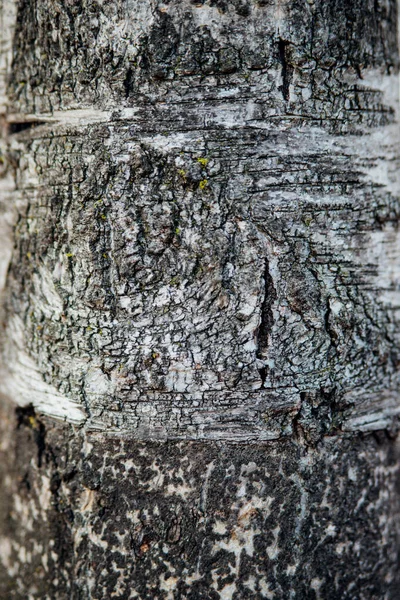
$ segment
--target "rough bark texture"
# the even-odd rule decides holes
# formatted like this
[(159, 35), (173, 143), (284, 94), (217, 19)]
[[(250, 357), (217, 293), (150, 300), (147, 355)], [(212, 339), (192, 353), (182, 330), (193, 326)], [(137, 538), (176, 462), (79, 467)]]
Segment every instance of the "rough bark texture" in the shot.
[(1, 545), (0, 598), (77, 599), (137, 598), (155, 600), (179, 598), (191, 600), (246, 599), (368, 600), (399, 599), (400, 579), (398, 570), (399, 450), (385, 435), (327, 437), (317, 449), (306, 449), (293, 440), (249, 444), (220, 442), (161, 442), (99, 437), (97, 433), (77, 434), (74, 428), (38, 419), (30, 410), (19, 409), (17, 431), (12, 420), (3, 425), (1, 477), (7, 482), (7, 492), (0, 490), (0, 525), (3, 537)]
[(43, 411), (95, 429), (122, 430), (142, 438), (270, 439), (292, 434), (294, 417), (319, 434), (341, 426), (349, 430), (389, 428), (398, 409), (398, 198), (399, 188), (396, 6), (394, 2), (249, 3), (65, 2), (26, 0), (17, 6), (12, 67), (8, 82), (8, 162), (15, 184), (12, 196), (17, 215), (5, 295), (6, 318), (4, 391), (22, 405), (29, 389), (32, 403)]
[(397, 563), (399, 502), (396, 435), (399, 411), (400, 203), (397, 2), (393, 0), (179, 0), (86, 0), (2, 0), (3, 38), (0, 63), (1, 107), (3, 111), (0, 268), (3, 323), (0, 389), (4, 396), (1, 556), (4, 598), (381, 598), (398, 600)]

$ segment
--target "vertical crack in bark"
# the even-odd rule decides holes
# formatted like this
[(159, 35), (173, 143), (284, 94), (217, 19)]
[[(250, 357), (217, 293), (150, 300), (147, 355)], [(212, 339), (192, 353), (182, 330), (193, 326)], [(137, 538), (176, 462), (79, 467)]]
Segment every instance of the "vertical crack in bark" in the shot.
[(333, 329), (331, 325), (331, 320), (332, 310), (330, 305), (330, 301), (329, 296), (326, 300), (326, 309), (324, 315), (324, 321), (325, 329), (329, 337), (331, 347), (333, 346), (335, 348), (337, 344), (336, 339), (337, 341), (337, 335), (335, 331)]
[[(272, 277), (269, 270), (269, 263), (267, 258), (265, 259), (264, 280), (264, 296), (261, 308), (261, 319), (257, 335), (257, 347), (256, 358), (264, 361), (269, 343), (269, 336), (273, 323), (273, 315), (272, 306), (277, 296)], [(262, 366), (259, 370), (262, 382), (261, 388), (263, 387), (267, 376), (268, 370), (266, 366)]]
[(279, 39), (278, 46), (279, 54), (279, 58), (282, 65), (281, 76), (282, 74), (282, 84), (279, 88), (285, 101), (290, 101), (290, 84), (292, 79), (293, 71), (293, 67), (288, 60), (288, 46), (291, 43), (285, 40)]

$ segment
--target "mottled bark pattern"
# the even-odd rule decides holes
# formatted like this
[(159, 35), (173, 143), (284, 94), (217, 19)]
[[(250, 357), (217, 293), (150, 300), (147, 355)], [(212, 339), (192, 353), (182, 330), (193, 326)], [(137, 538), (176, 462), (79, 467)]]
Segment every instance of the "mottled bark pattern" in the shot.
[(7, 487), (14, 495), (0, 493), (1, 564), (0, 569), (0, 597), (5, 599), (76, 600), (136, 599), (147, 600), (215, 600), (222, 599), (245, 600), (275, 599), (284, 600), (397, 600), (400, 584), (397, 557), (399, 451), (396, 443), (383, 435), (327, 437), (317, 450), (307, 450), (289, 440), (244, 445), (221, 442), (142, 442), (100, 437), (96, 432), (80, 436), (73, 428), (39, 420), (31, 410), (20, 410), (16, 432), (7, 424), (1, 435), (3, 455), (0, 477), (13, 480)]

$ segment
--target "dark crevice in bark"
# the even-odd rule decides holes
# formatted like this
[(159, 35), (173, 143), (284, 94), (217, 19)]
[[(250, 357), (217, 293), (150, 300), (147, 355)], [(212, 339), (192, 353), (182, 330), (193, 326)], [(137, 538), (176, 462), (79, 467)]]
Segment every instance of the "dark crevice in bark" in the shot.
[(337, 333), (332, 329), (331, 324), (331, 319), (332, 311), (330, 305), (330, 300), (328, 297), (326, 300), (326, 309), (324, 315), (324, 319), (325, 329), (330, 339), (331, 345), (332, 346), (336, 347)]
[(132, 68), (129, 68), (126, 73), (125, 79), (124, 80), (124, 84), (125, 98), (129, 98), (131, 94), (134, 83), (134, 72)]
[[(261, 307), (261, 319), (257, 334), (257, 348), (256, 357), (261, 360), (265, 359), (265, 357), (269, 342), (268, 338), (273, 324), (273, 315), (272, 306), (277, 296), (272, 277), (269, 270), (269, 264), (268, 259), (265, 260), (264, 281), (264, 298)], [(266, 366), (262, 366), (259, 370), (263, 388), (267, 376), (268, 370)]]
[(8, 134), (11, 135), (17, 134), (46, 123), (44, 121), (34, 120), (22, 120), (20, 121), (13, 121), (8, 124)]
[(279, 39), (278, 46), (279, 54), (279, 58), (282, 65), (282, 69), (281, 73), (282, 77), (282, 84), (279, 88), (285, 101), (290, 101), (290, 89), (289, 89), (292, 78), (293, 72), (293, 67), (290, 63), (288, 59), (288, 48), (291, 43), (285, 40)]

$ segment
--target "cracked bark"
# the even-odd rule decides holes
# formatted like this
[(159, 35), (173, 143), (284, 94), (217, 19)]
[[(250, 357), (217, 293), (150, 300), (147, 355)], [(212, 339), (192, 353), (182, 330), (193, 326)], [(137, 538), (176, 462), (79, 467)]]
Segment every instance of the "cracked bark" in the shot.
[(397, 3), (393, 0), (343, 0), (119, 1), (2, 0), (1, 91), (0, 283), (2, 289), (1, 380), (0, 598), (155, 598), (398, 599), (398, 576), (399, 487), (397, 434), (399, 407), (399, 172)]
[(273, 285), (273, 280), (270, 273), (268, 259), (265, 260), (264, 281), (264, 297), (261, 304), (260, 315), (260, 322), (256, 337), (256, 342), (257, 348), (256, 353), (256, 357), (261, 361), (262, 365), (259, 369), (259, 373), (261, 378), (261, 387), (263, 387), (267, 377), (268, 369), (265, 364), (265, 360), (268, 356), (267, 351), (268, 351), (269, 335), (273, 325), (273, 304), (276, 299), (276, 291)]

